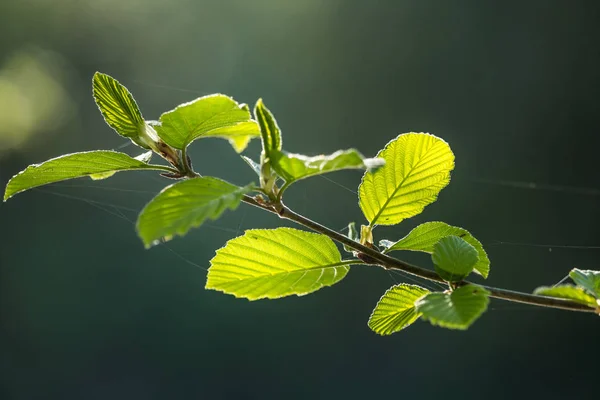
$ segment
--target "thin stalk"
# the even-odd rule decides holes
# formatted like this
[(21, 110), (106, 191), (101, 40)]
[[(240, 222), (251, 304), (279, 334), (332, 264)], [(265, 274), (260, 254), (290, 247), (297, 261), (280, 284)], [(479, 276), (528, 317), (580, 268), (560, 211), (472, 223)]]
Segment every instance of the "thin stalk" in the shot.
[[(374, 250), (320, 224), (294, 212), (281, 203), (274, 205), (260, 203), (252, 197), (245, 195), (242, 201), (246, 203), (278, 215), (282, 218), (290, 220), (322, 234), (357, 251), (362, 261), (366, 263), (378, 265), (386, 269), (395, 269), (435, 282), (446, 284), (446, 281), (441, 278), (433, 271), (419, 267)], [(490, 292), (490, 296), (496, 298), (508, 301), (544, 307), (583, 312), (598, 313), (599, 311), (585, 305), (568, 300), (525, 293), (482, 285), (466, 281), (456, 282), (457, 287), (472, 284), (483, 287)]]
[(189, 162), (188, 156), (187, 153), (187, 147), (184, 147), (181, 151), (181, 163), (184, 170), (183, 172), (184, 172), (187, 177), (199, 177), (200, 175), (193, 170)]
[(162, 165), (154, 164), (149, 164), (149, 165), (158, 170), (160, 170), (168, 172), (175, 174), (179, 173), (179, 171), (177, 169), (170, 167)]
[(277, 202), (280, 203), (281, 203), (283, 194), (288, 187), (293, 183), (295, 182), (291, 181), (289, 182), (285, 182), (281, 188), (279, 188), (279, 191), (277, 197)]

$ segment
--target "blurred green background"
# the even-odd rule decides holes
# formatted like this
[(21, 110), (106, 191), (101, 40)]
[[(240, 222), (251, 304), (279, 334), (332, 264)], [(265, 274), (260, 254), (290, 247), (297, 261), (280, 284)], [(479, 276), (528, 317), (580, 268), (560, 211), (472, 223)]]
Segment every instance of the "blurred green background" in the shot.
[[(526, 291), (561, 280), (571, 267), (600, 270), (599, 249), (567, 246), (600, 246), (598, 157), (600, 114), (600, 3), (596, 1), (313, 1), (3, 0), (0, 5), (0, 184), (27, 166), (65, 153), (102, 148), (141, 153), (105, 125), (91, 97), (91, 77), (98, 70), (115, 76), (133, 92), (146, 118), (155, 119), (163, 112), (202, 95), (221, 92), (251, 104), (261, 96), (280, 121), (287, 151), (316, 154), (354, 146), (370, 157), (399, 133), (419, 130), (436, 134), (450, 143), (457, 157), (451, 184), (423, 214), (392, 228), (377, 228), (377, 238), (398, 239), (419, 223), (439, 219), (468, 229), (483, 242), (493, 263), (488, 284)], [(593, 316), (492, 301), (490, 309), (468, 332), (448, 331), (420, 322), (393, 337), (378, 337), (365, 326), (373, 306), (388, 286), (410, 279), (370, 267), (355, 267), (342, 283), (306, 297), (250, 302), (203, 289), (208, 264), (216, 249), (247, 228), (280, 226), (281, 220), (248, 206), (164, 245), (145, 251), (132, 226), (137, 212), (159, 190), (171, 182), (151, 173), (122, 173), (106, 181), (76, 180), (25, 192), (0, 207), (0, 399), (118, 399), (209, 398), (213, 399), (430, 398), (592, 398), (597, 392), (597, 348), (600, 320)], [(363, 222), (354, 192), (362, 176), (357, 171), (304, 181), (288, 191), (287, 205), (338, 231), (352, 220)], [(197, 171), (244, 185), (255, 177), (224, 140), (204, 140), (193, 143), (191, 154)], [(428, 255), (406, 254), (403, 259), (430, 267)], [(256, 140), (245, 153), (256, 158), (260, 147)]]

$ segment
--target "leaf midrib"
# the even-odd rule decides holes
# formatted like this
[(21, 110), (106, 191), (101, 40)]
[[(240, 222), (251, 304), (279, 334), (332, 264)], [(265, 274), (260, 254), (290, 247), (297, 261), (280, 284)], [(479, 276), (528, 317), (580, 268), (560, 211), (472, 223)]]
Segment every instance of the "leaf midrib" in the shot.
[[(226, 282), (234, 282), (253, 279), (258, 279), (277, 276), (282, 275), (288, 275), (294, 273), (298, 273), (311, 271), (320, 269), (324, 269), (341, 267), (348, 266), (354, 263), (360, 262), (356, 260), (345, 260), (330, 264), (314, 266), (309, 268), (277, 272), (273, 274), (266, 274), (250, 277), (252, 278), (230, 279), (226, 280)], [(213, 276), (213, 277), (213, 281), (214, 279), (221, 280)]]
[(369, 227), (372, 228), (376, 225), (376, 222), (388, 205), (389, 203), (394, 197), (403, 184), (408, 178), (411, 174), (414, 169), (416, 169), (425, 157), (426, 153), (430, 151), (435, 145), (435, 144), (427, 149), (423, 156), (421, 156), (417, 163), (411, 167), (409, 171), (402, 180), (397, 186), (394, 190), (392, 194), (388, 198), (375, 216), (372, 222), (370, 222)]

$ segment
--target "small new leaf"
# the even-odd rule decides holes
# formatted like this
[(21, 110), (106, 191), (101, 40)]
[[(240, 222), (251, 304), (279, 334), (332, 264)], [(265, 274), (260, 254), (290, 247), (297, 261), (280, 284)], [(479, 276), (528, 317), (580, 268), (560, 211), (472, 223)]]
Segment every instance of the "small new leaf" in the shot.
[(230, 97), (220, 94), (215, 94), (202, 97), (187, 103), (182, 104), (172, 110), (161, 115), (159, 120), (160, 124), (153, 126), (159, 137), (169, 145), (177, 149), (183, 150), (193, 141), (199, 138), (212, 137), (220, 137), (228, 140), (238, 153), (243, 151), (247, 146), (250, 140), (260, 135), (258, 126), (251, 118), (250, 113), (245, 105), (240, 105)]
[(176, 183), (165, 188), (153, 199), (146, 205), (139, 215), (136, 227), (139, 235), (147, 248), (164, 238), (169, 239), (176, 235), (184, 236), (191, 228), (198, 227), (209, 218), (213, 220), (219, 218), (226, 209), (236, 209), (244, 195), (252, 190), (254, 186), (239, 187), (214, 177), (199, 177)]
[(352, 222), (348, 224), (348, 233), (347, 235), (350, 239), (358, 242), (360, 239), (360, 234), (356, 228), (356, 223), (354, 222)]
[(378, 153), (376, 157), (385, 159), (385, 165), (377, 170), (366, 172), (359, 187), (359, 201), (360, 207), (371, 226), (380, 225), (395, 225), (405, 219), (421, 213), (425, 206), (435, 201), (440, 191), (449, 183), (451, 171), (454, 167), (454, 156), (448, 144), (438, 137), (424, 133), (410, 133), (400, 135), (395, 139), (388, 143), (384, 149)]
[(385, 164), (384, 159), (372, 158), (366, 158), (354, 148), (347, 150), (340, 150), (328, 155), (322, 155), (311, 157), (279, 151), (272, 151), (271, 156), (271, 163), (273, 168), (286, 182), (288, 186), (293, 182), (306, 178), (331, 172), (347, 169), (362, 169), (369, 170), (378, 168)]
[(294, 295), (305, 295), (326, 286), (331, 286), (345, 277), (352, 261), (342, 261), (341, 256), (333, 241), (326, 236), (290, 228), (248, 230), (244, 235), (231, 240), (222, 248), (218, 250), (216, 256), (211, 260), (206, 287), (239, 297), (255, 300), (267, 298), (271, 299)]
[(582, 270), (575, 268), (569, 274), (570, 277), (576, 284), (585, 289), (591, 294), (600, 299), (600, 271), (588, 270)]
[(101, 112), (107, 124), (113, 128), (120, 135), (129, 138), (135, 143), (144, 148), (150, 148), (140, 137), (144, 130), (145, 124), (144, 120), (137, 104), (130, 92), (121, 84), (115, 79), (108, 75), (96, 71), (93, 78), (93, 94), (95, 101)]
[(399, 331), (409, 326), (420, 317), (420, 313), (416, 311), (415, 302), (422, 297), (430, 292), (419, 286), (407, 284), (399, 284), (389, 289), (381, 298), (372, 313), (368, 322), (368, 326), (376, 333), (382, 335), (389, 335)]
[[(348, 231), (347, 235), (346, 236), (350, 239), (354, 241), (359, 242), (360, 238), (360, 234), (356, 228), (356, 223), (354, 222), (350, 222), (347, 227)], [(355, 250), (345, 244), (344, 243), (343, 247), (345, 251), (349, 253), (354, 254)]]
[(126, 154), (112, 151), (91, 151), (64, 155), (38, 164), (31, 165), (16, 175), (8, 182), (4, 196), (4, 201), (18, 193), (36, 187), (65, 180), (87, 176), (97, 179), (104, 179), (119, 171), (130, 170), (156, 170), (171, 171), (167, 167), (148, 164), (142, 160), (133, 158)]
[(449, 225), (443, 222), (434, 221), (421, 224), (409, 232), (405, 237), (394, 243), (388, 240), (384, 240), (380, 241), (380, 246), (385, 248), (386, 253), (392, 251), (401, 250), (420, 251), (428, 253), (433, 253), (433, 247), (440, 239), (451, 235), (460, 237), (476, 249), (479, 258), (474, 267), (474, 271), (487, 279), (490, 269), (490, 261), (481, 243), (465, 229)]
[(282, 142), (281, 131), (273, 115), (270, 111), (264, 104), (263, 100), (259, 99), (256, 104), (254, 110), (255, 119), (259, 123), (262, 141), (264, 157), (271, 158), (273, 152), (282, 150)]
[(430, 293), (415, 302), (417, 312), (421, 313), (423, 318), (430, 321), (432, 325), (436, 325), (447, 328), (452, 329), (466, 330), (487, 308), (489, 301), (489, 292), (481, 287), (474, 285), (467, 285), (459, 288), (450, 293)]
[(535, 290), (533, 294), (571, 300), (581, 304), (584, 304), (594, 308), (600, 306), (600, 300), (598, 300), (593, 296), (587, 293), (585, 289), (571, 285), (566, 284), (564, 285), (559, 285), (552, 287), (540, 287)]

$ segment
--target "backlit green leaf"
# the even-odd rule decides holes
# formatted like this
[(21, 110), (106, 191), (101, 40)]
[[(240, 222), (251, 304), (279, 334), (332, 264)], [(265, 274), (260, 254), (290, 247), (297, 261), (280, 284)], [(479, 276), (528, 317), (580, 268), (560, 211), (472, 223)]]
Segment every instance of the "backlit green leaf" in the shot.
[(470, 273), (478, 260), (477, 250), (463, 239), (456, 236), (446, 236), (438, 241), (434, 246), (434, 250), (432, 256), (432, 260), (438, 275), (447, 281), (452, 282), (460, 281)]
[(259, 123), (262, 141), (263, 150), (265, 158), (270, 158), (274, 151), (280, 151), (282, 148), (282, 142), (281, 131), (273, 115), (260, 98), (256, 104), (254, 110), (255, 119)]
[(150, 247), (160, 239), (169, 239), (175, 235), (183, 236), (192, 228), (200, 226), (207, 219), (217, 219), (227, 209), (236, 209), (244, 195), (252, 190), (252, 185), (244, 187), (239, 187), (214, 177), (199, 177), (176, 183), (165, 188), (153, 199), (147, 204), (140, 214), (137, 223), (137, 230), (146, 247)]
[(399, 136), (387, 144), (385, 148), (376, 155), (385, 160), (385, 165), (374, 172), (366, 172), (359, 187), (359, 202), (361, 209), (371, 226), (378, 225), (394, 225), (405, 219), (421, 213), (425, 206), (435, 201), (440, 191), (450, 182), (450, 172), (454, 167), (454, 156), (448, 144), (438, 137), (424, 133), (407, 133)]
[(365, 158), (356, 150), (351, 149), (347, 150), (341, 150), (329, 155), (321, 155), (312, 157), (273, 150), (271, 163), (276, 172), (285, 180), (288, 185), (295, 181), (313, 176), (345, 169), (372, 169), (380, 167), (385, 163), (382, 159), (372, 158)]
[(578, 285), (582, 287), (597, 298), (600, 298), (600, 271), (588, 270), (582, 270), (575, 268), (569, 274), (570, 278)]
[(31, 165), (16, 175), (8, 182), (4, 196), (4, 202), (15, 194), (38, 186), (75, 178), (90, 176), (96, 179), (103, 179), (119, 171), (143, 169), (148, 170), (159, 170), (170, 171), (166, 167), (158, 165), (150, 165), (138, 159), (133, 158), (126, 154), (112, 151), (91, 151), (64, 155), (38, 164)]
[[(106, 179), (114, 175), (117, 171), (114, 170), (106, 172), (89, 175), (89, 177), (93, 180), (101, 180)], [(137, 160), (147, 164), (150, 161), (153, 154), (153, 151), (149, 151), (147, 152), (133, 158)]]
[(280, 228), (270, 230), (262, 229), (248, 230), (244, 235), (231, 240), (222, 248), (218, 250), (216, 255), (211, 261), (206, 287), (239, 297), (253, 300), (267, 298), (273, 299), (291, 295), (304, 295), (315, 291), (325, 286), (331, 286), (345, 277), (352, 261), (342, 261), (340, 253), (334, 243), (326, 236), (290, 228)]
[(415, 302), (417, 312), (421, 313), (423, 318), (430, 321), (432, 324), (447, 328), (465, 330), (486, 310), (489, 302), (489, 292), (481, 287), (474, 285), (466, 285), (455, 290), (451, 293), (430, 293)]
[(251, 139), (260, 136), (259, 128), (255, 121), (251, 120), (251, 115), (247, 108), (239, 104), (229, 97), (221, 94), (216, 94), (202, 97), (190, 102), (182, 104), (172, 110), (160, 115), (160, 125), (154, 126), (159, 136), (169, 145), (178, 149), (183, 149), (196, 139), (207, 137), (220, 137), (228, 140), (237, 152), (243, 151)]
[(145, 123), (138, 106), (130, 92), (115, 79), (108, 75), (96, 71), (93, 78), (93, 96), (107, 124), (113, 128), (120, 135), (129, 138), (137, 144), (148, 149), (148, 146), (139, 140), (140, 133), (144, 130)]
[(564, 285), (559, 285), (552, 287), (538, 287), (534, 292), (534, 294), (539, 295), (566, 299), (570, 300), (593, 307), (600, 306), (600, 300), (598, 300), (593, 296), (587, 293), (585, 289), (571, 285), (566, 284)]
[(433, 247), (441, 238), (452, 235), (460, 237), (476, 249), (479, 258), (474, 267), (474, 271), (485, 278), (488, 277), (490, 269), (490, 261), (481, 243), (466, 230), (462, 228), (449, 225), (443, 222), (426, 222), (411, 230), (405, 237), (394, 243), (386, 240), (380, 241), (380, 246), (386, 248), (385, 252), (400, 250), (422, 251), (428, 253), (433, 253)]
[(429, 293), (429, 291), (419, 286), (407, 284), (399, 284), (389, 289), (381, 298), (372, 313), (369, 320), (368, 325), (373, 331), (381, 335), (389, 335), (399, 331), (407, 327), (419, 318), (420, 314), (416, 311), (414, 303), (423, 296)]

